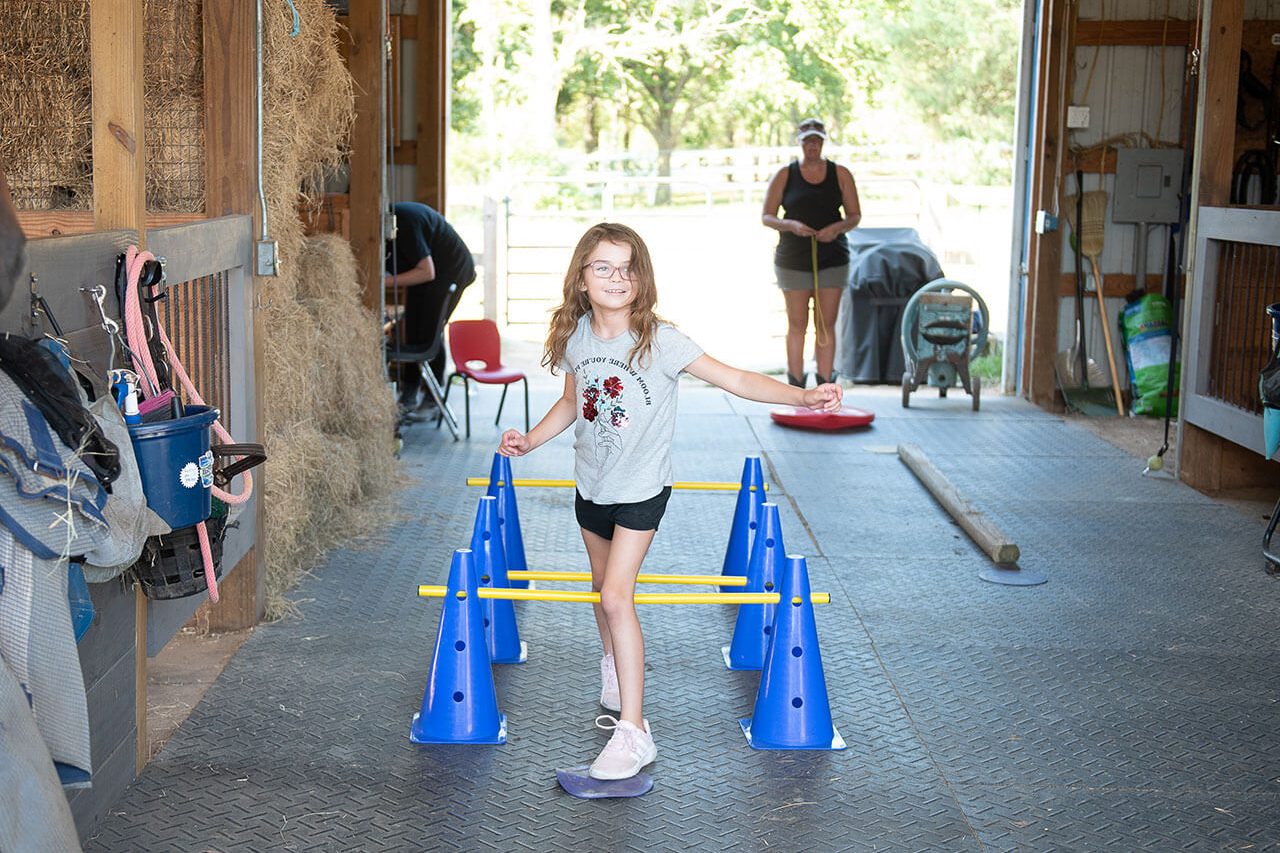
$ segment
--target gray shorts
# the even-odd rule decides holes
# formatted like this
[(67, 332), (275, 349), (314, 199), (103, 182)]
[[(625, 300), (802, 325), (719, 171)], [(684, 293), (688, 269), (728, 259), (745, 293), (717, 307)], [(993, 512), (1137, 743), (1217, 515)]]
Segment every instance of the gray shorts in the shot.
[[(784, 291), (797, 291), (810, 290), (814, 288), (813, 274), (812, 270), (794, 270), (782, 268), (774, 265), (777, 286)], [(844, 288), (848, 283), (850, 270), (848, 264), (818, 270), (818, 288)]]

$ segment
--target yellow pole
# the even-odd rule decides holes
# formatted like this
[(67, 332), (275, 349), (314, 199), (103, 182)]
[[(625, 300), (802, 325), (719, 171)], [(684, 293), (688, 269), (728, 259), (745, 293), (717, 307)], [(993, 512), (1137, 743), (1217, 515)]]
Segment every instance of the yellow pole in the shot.
[[(780, 593), (763, 593), (732, 592), (728, 593), (636, 593), (634, 598), (636, 604), (778, 604), (780, 599)], [(481, 586), (478, 590), (478, 598), (485, 599), (598, 603), (600, 599), (599, 593), (579, 590), (498, 589)], [(449, 588), (441, 585), (419, 585), (418, 590), (419, 597), (446, 597)], [(810, 597), (812, 604), (830, 604), (830, 593), (813, 592)], [(458, 597), (465, 598), (465, 592), (459, 590)], [(793, 603), (798, 603), (800, 599), (793, 599)]]
[[(746, 576), (721, 575), (677, 574), (642, 573), (635, 578), (638, 583), (661, 583), (685, 585), (705, 585), (741, 587), (747, 584)], [(515, 580), (564, 581), (569, 582), (590, 582), (591, 572), (583, 571), (533, 570), (514, 570), (508, 572), (508, 579)]]
[[(678, 481), (673, 483), (672, 489), (677, 490), (710, 491), (737, 491), (740, 487), (740, 483), (705, 481)], [(566, 479), (523, 479), (517, 478), (512, 481), (513, 487), (550, 488), (572, 488), (576, 486), (575, 481)], [(485, 477), (468, 477), (465, 483), (469, 486), (488, 486), (490, 481)], [(505, 485), (504, 481), (498, 481), (498, 487)], [(769, 488), (766, 483), (765, 490)], [(752, 485), (751, 490), (756, 490)]]

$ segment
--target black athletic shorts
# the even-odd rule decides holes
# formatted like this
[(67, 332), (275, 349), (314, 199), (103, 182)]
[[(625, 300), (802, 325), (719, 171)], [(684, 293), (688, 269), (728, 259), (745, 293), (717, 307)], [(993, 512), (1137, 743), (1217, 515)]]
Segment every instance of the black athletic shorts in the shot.
[(639, 502), (615, 504), (598, 504), (588, 500), (576, 492), (575, 509), (578, 522), (581, 527), (607, 540), (612, 540), (615, 525), (638, 531), (657, 530), (672, 490), (668, 485), (656, 496)]

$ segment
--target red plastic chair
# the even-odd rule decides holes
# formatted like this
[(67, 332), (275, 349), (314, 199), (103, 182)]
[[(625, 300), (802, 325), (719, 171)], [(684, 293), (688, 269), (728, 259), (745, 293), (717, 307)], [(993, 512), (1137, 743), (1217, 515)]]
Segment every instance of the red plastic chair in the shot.
[(503, 385), (503, 389), (495, 424), (499, 423), (509, 384), (519, 381), (524, 382), (525, 412), (525, 431), (529, 431), (529, 395), (527, 377), (523, 371), (504, 366), (501, 361), (501, 341), (497, 326), (491, 319), (455, 321), (449, 324), (449, 347), (454, 369), (446, 381), (445, 396), (446, 401), (455, 376), (464, 380), (464, 394), (466, 434), (470, 438), (469, 381), (483, 384)]

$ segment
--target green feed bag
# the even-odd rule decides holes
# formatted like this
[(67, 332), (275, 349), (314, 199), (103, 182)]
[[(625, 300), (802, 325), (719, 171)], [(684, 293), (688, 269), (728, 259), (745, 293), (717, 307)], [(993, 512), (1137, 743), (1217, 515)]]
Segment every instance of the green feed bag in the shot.
[[(1159, 294), (1146, 294), (1129, 302), (1121, 315), (1121, 326), (1135, 414), (1162, 417), (1166, 415), (1166, 409), (1172, 340), (1172, 308), (1169, 300)], [(1173, 397), (1170, 415), (1176, 417), (1179, 374), (1179, 365), (1174, 363)]]

